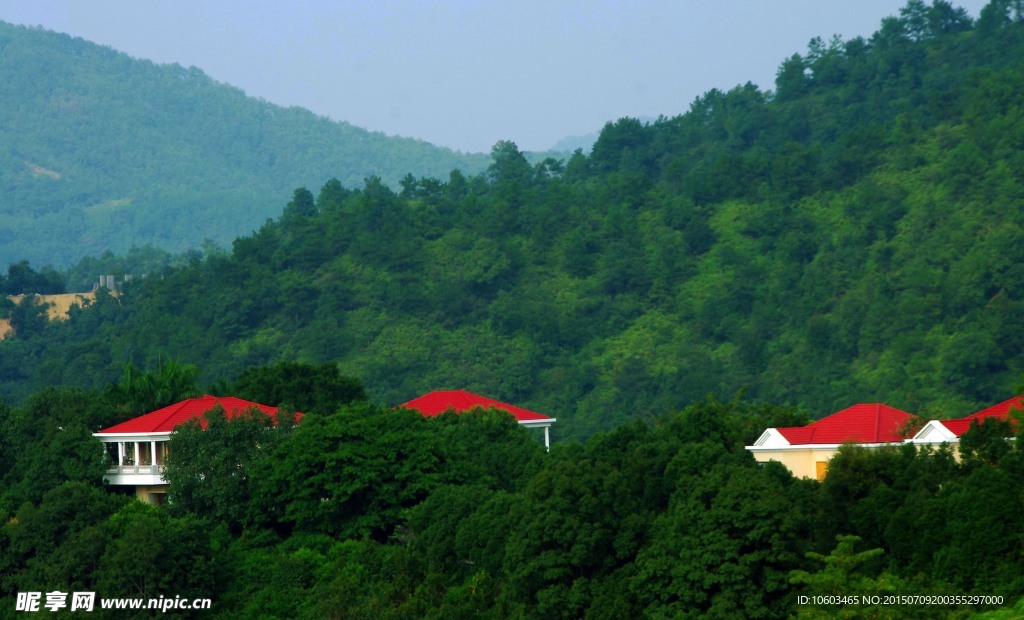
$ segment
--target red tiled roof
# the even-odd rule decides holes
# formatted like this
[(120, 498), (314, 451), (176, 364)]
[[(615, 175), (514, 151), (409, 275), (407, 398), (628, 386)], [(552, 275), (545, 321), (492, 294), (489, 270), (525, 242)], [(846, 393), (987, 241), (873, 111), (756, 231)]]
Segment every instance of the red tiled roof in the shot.
[[(962, 419), (944, 420), (938, 421), (957, 437), (961, 437), (970, 427), (971, 419), (967, 418), (960, 418)], [(981, 422), (979, 419), (979, 425)]]
[(1024, 411), (1024, 397), (1017, 396), (962, 418), (950, 420), (940, 420), (941, 423), (958, 437), (961, 437), (970, 427), (971, 422), (976, 419), (980, 425), (987, 419), (997, 419), (1002, 420), (1007, 419), (1009, 413), (1013, 410)]
[(170, 432), (177, 426), (199, 416), (219, 405), (224, 409), (226, 416), (230, 419), (254, 406), (270, 417), (276, 416), (277, 408), (252, 402), (235, 397), (220, 397), (205, 395), (198, 398), (191, 398), (124, 422), (100, 431), (99, 434), (118, 433), (147, 433)]
[(812, 444), (838, 444), (846, 442), (865, 443), (879, 443), (902, 442), (905, 438), (900, 435), (898, 431), (910, 418), (910, 414), (880, 403), (857, 404), (802, 427), (789, 427), (777, 429), (791, 445)]
[(416, 410), (428, 417), (436, 416), (446, 411), (453, 410), (459, 413), (471, 410), (476, 407), (497, 409), (507, 411), (520, 421), (550, 420), (548, 416), (482, 396), (463, 390), (451, 390), (449, 391), (434, 391), (400, 405), (405, 408)]
[(1024, 411), (1024, 397), (1017, 396), (977, 412), (966, 417), (965, 419), (978, 419), (980, 420), (994, 417), (1000, 419), (1005, 419), (1011, 411), (1015, 410), (1020, 411)]

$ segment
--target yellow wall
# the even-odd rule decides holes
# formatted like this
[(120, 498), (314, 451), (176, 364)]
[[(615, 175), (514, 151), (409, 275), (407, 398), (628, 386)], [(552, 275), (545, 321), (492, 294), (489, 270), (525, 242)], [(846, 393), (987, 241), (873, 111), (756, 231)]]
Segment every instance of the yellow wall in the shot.
[(934, 452), (939, 450), (944, 445), (949, 447), (953, 457), (958, 462), (960, 461), (959, 442), (954, 443), (934, 444), (919, 444), (916, 446), (919, 451), (923, 449), (930, 449)]
[[(827, 472), (828, 461), (838, 452), (838, 448), (809, 448), (793, 449), (751, 451), (757, 462), (777, 461), (786, 466), (795, 476), (822, 480)], [(959, 444), (952, 444), (951, 448), (954, 456), (959, 461)], [(932, 450), (938, 449), (939, 445), (932, 445)], [(879, 446), (865, 446), (870, 448)]]
[(837, 451), (837, 448), (808, 448), (806, 449), (761, 451), (753, 452), (756, 462), (766, 462), (770, 460), (779, 462), (786, 466), (795, 476), (820, 480), (824, 477), (824, 469), (828, 468), (818, 463), (827, 463)]
[(166, 503), (166, 493), (169, 485), (137, 485), (135, 488), (136, 494), (136, 498), (144, 502), (152, 504)]

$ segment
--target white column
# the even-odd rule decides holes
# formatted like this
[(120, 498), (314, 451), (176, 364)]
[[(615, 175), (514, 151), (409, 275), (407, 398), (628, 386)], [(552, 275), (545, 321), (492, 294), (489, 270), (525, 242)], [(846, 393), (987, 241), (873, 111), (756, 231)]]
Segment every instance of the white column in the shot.
[(546, 450), (549, 451), (550, 449), (550, 435), (549, 431), (550, 429), (550, 425), (544, 426), (545, 444)]
[(157, 466), (157, 458), (156, 449), (157, 441), (153, 440), (149, 443), (151, 443), (150, 464), (150, 472), (158, 472), (159, 470)]
[(140, 460), (140, 442), (138, 441), (133, 442), (134, 450), (134, 467), (137, 469), (135, 470), (137, 473)]
[(124, 442), (122, 441), (117, 442), (118, 450), (117, 462), (116, 464), (119, 469), (124, 463)]

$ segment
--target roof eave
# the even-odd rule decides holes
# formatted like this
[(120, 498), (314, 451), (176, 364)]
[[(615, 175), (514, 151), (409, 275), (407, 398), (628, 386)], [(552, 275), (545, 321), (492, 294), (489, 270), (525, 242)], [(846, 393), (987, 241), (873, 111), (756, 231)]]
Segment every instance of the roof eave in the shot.
[(836, 450), (845, 445), (852, 445), (867, 448), (873, 448), (904, 445), (905, 441), (899, 442), (863, 443), (844, 442), (844, 443), (819, 444), (796, 444), (788, 446), (774, 446), (770, 447), (762, 446), (745, 446), (745, 449), (752, 452), (767, 452), (790, 451), (796, 451), (818, 449), (829, 449)]
[(109, 438), (114, 438), (121, 439), (133, 437), (144, 438), (168, 438), (174, 431), (137, 431), (135, 432), (101, 432), (93, 433), (93, 436), (100, 439)]
[(548, 419), (532, 420), (519, 420), (518, 424), (525, 427), (542, 427), (549, 426), (556, 421), (556, 418), (546, 418)]

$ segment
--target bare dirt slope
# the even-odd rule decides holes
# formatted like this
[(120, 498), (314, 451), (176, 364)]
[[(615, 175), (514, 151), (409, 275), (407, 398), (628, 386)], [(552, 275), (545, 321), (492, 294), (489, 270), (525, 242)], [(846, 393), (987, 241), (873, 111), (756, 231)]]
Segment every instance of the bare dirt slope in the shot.
[[(74, 305), (80, 306), (95, 299), (95, 293), (72, 293), (49, 295), (37, 295), (36, 298), (39, 303), (48, 303), (47, 314), (50, 321), (67, 319), (70, 308)], [(0, 339), (7, 337), (12, 331), (9, 319), (0, 319)], [(22, 300), (22, 295), (8, 297), (16, 304), (20, 304)]]

